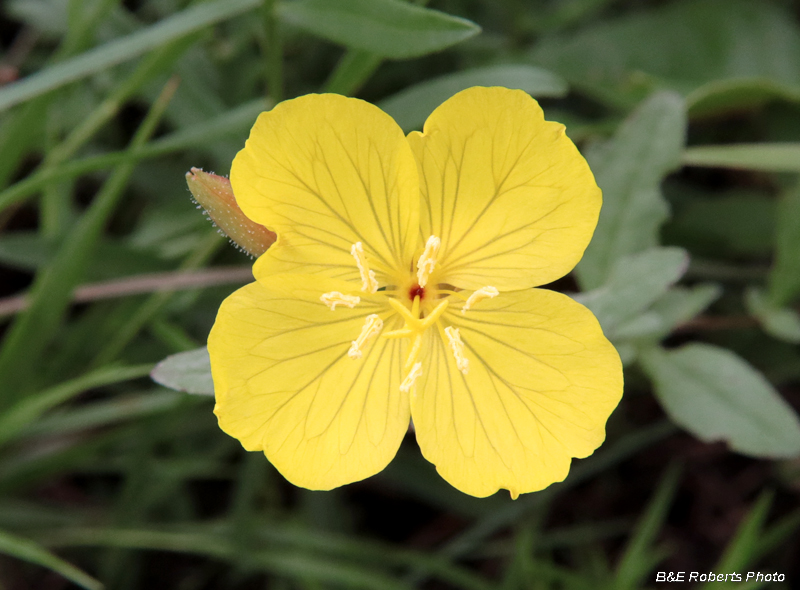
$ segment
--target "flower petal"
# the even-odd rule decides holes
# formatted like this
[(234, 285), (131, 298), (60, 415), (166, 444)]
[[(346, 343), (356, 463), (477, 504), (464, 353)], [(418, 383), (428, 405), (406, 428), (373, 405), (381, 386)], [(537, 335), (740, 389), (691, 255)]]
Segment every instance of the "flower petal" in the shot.
[(459, 371), (448, 344), (436, 334), (428, 339), (423, 370), (410, 406), (420, 449), (447, 481), (460, 490), (481, 498), (505, 487), (513, 495), (540, 490), (566, 477), (572, 457), (587, 457), (604, 441), (606, 421), (622, 395), (622, 369), (618, 353), (605, 337), (591, 312), (565, 295), (547, 290), (536, 289), (507, 293), (483, 302), (465, 314), (448, 312), (442, 320), (458, 328), (470, 369), (466, 376)]
[(323, 273), (327, 276), (357, 279), (359, 275), (349, 251), (354, 242), (362, 242), (374, 270), (386, 273), (396, 268), (407, 267), (418, 245), (418, 180), (415, 160), (401, 130), (391, 118), (376, 107), (363, 101), (332, 94), (304, 96), (281, 103), (272, 110), (260, 115), (243, 150), (237, 155), (232, 165), (231, 181), (238, 203), (249, 218), (275, 231), (279, 237), (267, 256), (260, 259), (253, 268), (257, 278), (281, 272)]
[[(222, 303), (208, 343), (217, 404), (215, 410), (221, 429), (239, 440), (248, 451), (263, 450), (269, 460), (293, 484), (311, 489), (329, 489), (366, 478), (382, 470), (394, 456), (409, 425), (409, 400), (399, 391), (406, 342), (378, 338), (365, 348), (361, 359), (347, 357), (351, 342), (357, 338), (368, 314), (388, 314), (388, 306), (381, 305), (381, 294), (370, 296), (354, 291), (348, 283), (306, 275), (273, 276), (269, 285), (255, 282), (233, 293)], [(362, 299), (356, 308), (338, 307), (333, 311), (318, 299), (323, 290), (349, 293)], [(400, 327), (389, 323), (386, 330)]]
[(424, 133), (412, 132), (408, 138), (418, 162), (422, 200), (420, 218), (423, 236), (435, 235), (441, 238), (441, 274), (446, 282), (469, 290), (491, 285), (502, 291), (520, 289), (548, 283), (566, 274), (577, 264), (590, 240), (597, 222), (601, 203), (601, 193), (586, 162), (564, 131), (563, 125), (545, 121), (539, 104), (524, 92), (497, 87), (487, 88), (475, 87), (460, 92), (439, 106), (425, 122)]

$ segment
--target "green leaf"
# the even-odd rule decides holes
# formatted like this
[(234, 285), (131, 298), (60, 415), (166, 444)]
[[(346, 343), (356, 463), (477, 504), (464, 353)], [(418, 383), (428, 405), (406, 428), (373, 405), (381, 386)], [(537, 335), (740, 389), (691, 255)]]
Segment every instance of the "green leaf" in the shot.
[(572, 84), (594, 94), (599, 98), (630, 105), (655, 88), (670, 88), (687, 95), (711, 81), (759, 78), (787, 88), (793, 93), (800, 93), (800, 34), (792, 14), (774, 2), (753, 2), (749, 0), (684, 0), (667, 3), (656, 9), (634, 11), (613, 20), (600, 21), (579, 31), (545, 38), (532, 49), (531, 56), (535, 62), (564, 76)]
[(342, 57), (334, 70), (325, 84), (324, 92), (341, 94), (347, 96), (352, 95), (360, 89), (366, 81), (377, 69), (383, 61), (382, 57), (370, 52), (350, 48)]
[(39, 33), (51, 39), (61, 37), (68, 31), (67, 2), (55, 2), (44, 0), (10, 0), (6, 6), (7, 15), (32, 27)]
[(87, 173), (108, 168), (124, 162), (137, 162), (143, 159), (157, 158), (164, 155), (191, 148), (200, 148), (214, 143), (221, 138), (231, 137), (243, 144), (249, 130), (259, 113), (267, 109), (267, 104), (261, 99), (256, 99), (229, 110), (218, 116), (172, 133), (153, 141), (135, 150), (126, 150), (78, 159), (37, 172), (0, 192), (0, 211), (21, 202), (49, 183), (58, 180), (75, 178)]
[(588, 153), (587, 158), (603, 193), (603, 204), (594, 237), (576, 270), (579, 281), (584, 290), (599, 287), (607, 280), (615, 263), (624, 256), (658, 246), (658, 229), (668, 215), (668, 206), (660, 191), (661, 180), (671, 170), (677, 167), (685, 139), (686, 117), (682, 99), (674, 93), (659, 93), (652, 96), (625, 121), (611, 140)]
[(751, 287), (745, 293), (745, 301), (748, 311), (757, 318), (765, 332), (778, 339), (795, 344), (800, 344), (800, 315), (793, 309), (786, 307), (774, 307), (761, 289)]
[(56, 64), (0, 89), (0, 111), (80, 79), (102, 71), (122, 62), (132, 59), (150, 50), (155, 49), (171, 41), (220, 21), (230, 18), (260, 5), (261, 0), (216, 0), (196, 5), (152, 25), (144, 29), (94, 48), (75, 57)]
[(675, 327), (690, 320), (704, 310), (722, 294), (722, 288), (716, 283), (702, 283), (689, 288), (680, 287), (672, 288), (661, 296), (650, 308), (650, 313), (658, 315), (661, 328), (656, 332), (650, 337), (659, 338), (664, 337)]
[[(170, 270), (170, 265), (151, 253), (140, 249), (135, 249), (118, 240), (102, 239), (90, 260), (85, 277), (87, 281), (97, 281), (131, 275)], [(0, 235), (0, 262), (6, 265), (27, 270), (35, 270), (48, 264), (58, 252), (59, 244), (55, 241), (46, 239), (34, 231), (16, 231)]]
[(676, 464), (671, 464), (663, 475), (657, 489), (636, 526), (635, 530), (624, 551), (618, 565), (613, 586), (614, 590), (631, 590), (635, 588), (639, 588), (653, 566), (664, 558), (664, 551), (652, 546), (665, 520), (679, 483), (680, 470)]
[[(119, 201), (135, 166), (131, 161), (119, 165), (94, 198), (91, 204), (63, 241), (61, 248), (50, 264), (38, 272), (30, 293), (30, 306), (16, 317), (8, 331), (0, 349), (0, 390), (4, 392), (3, 405), (9, 405), (31, 387), (37, 375), (35, 368), (40, 359), (40, 355), (56, 334), (69, 306), (74, 288), (82, 279), (90, 256), (104, 230), (106, 223)], [(153, 104), (129, 143), (130, 150), (142, 147), (154, 131), (170, 99), (177, 87), (177, 81), (173, 78), (167, 84), (158, 100)]]
[(68, 580), (87, 590), (102, 590), (103, 586), (100, 582), (69, 563), (63, 560), (31, 540), (16, 536), (0, 530), (0, 553), (6, 554), (21, 560), (41, 566), (56, 572)]
[(461, 90), (474, 86), (503, 86), (509, 88), (523, 90), (536, 97), (562, 97), (569, 91), (566, 82), (558, 76), (536, 66), (504, 64), (471, 69), (443, 76), (410, 86), (402, 91), (379, 102), (378, 106), (393, 117), (405, 132), (416, 129), (421, 129), (426, 118), (440, 104)]
[(633, 255), (622, 257), (616, 262), (606, 283), (598, 289), (573, 297), (578, 301), (589, 308), (596, 316), (607, 336), (614, 339), (616, 330), (620, 325), (637, 317), (654, 302), (667, 292), (670, 286), (679, 280), (688, 269), (689, 257), (685, 250), (675, 247), (655, 248)]
[(721, 255), (740, 255), (748, 257), (764, 257), (772, 254), (776, 215), (776, 200), (767, 194), (735, 189), (710, 196), (698, 191), (676, 191), (671, 202), (673, 207), (673, 218), (663, 227), (662, 236), (668, 243), (679, 243), (691, 251), (696, 259), (698, 255), (718, 260)]
[(783, 306), (791, 302), (800, 292), (800, 183), (794, 189), (784, 194), (778, 204), (777, 217), (775, 262), (769, 276), (769, 297), (774, 306)]
[[(728, 544), (723, 555), (714, 571), (729, 572), (747, 568), (753, 564), (753, 559), (757, 554), (761, 534), (774, 498), (774, 493), (765, 490), (759, 496), (755, 504), (739, 525), (734, 536)], [(707, 589), (713, 588), (716, 584), (710, 582), (702, 586)]]
[(481, 28), (473, 22), (437, 11), (416, 6), (397, 0), (293, 0), (280, 3), (276, 9), (281, 19), (313, 34), (345, 46), (370, 52), (380, 56), (394, 58), (407, 58), (425, 55), (448, 47), (478, 34)]
[(206, 347), (202, 347), (195, 350), (184, 352), (169, 356), (158, 364), (153, 370), (151, 374), (152, 379), (163, 386), (192, 394), (209, 395), (214, 395), (214, 389), (208, 352)]
[(13, 439), (17, 434), (47, 411), (92, 388), (135, 379), (147, 375), (152, 365), (139, 365), (141, 366), (103, 368), (72, 380), (63, 383), (39, 393), (28, 395), (0, 415), (0, 446)]
[(755, 170), (773, 172), (800, 172), (800, 143), (766, 143), (762, 144), (746, 144), (690, 147), (683, 152), (682, 159), (683, 164), (691, 166), (714, 167)]
[(800, 102), (800, 85), (792, 85), (761, 78), (736, 78), (732, 79), (713, 80), (697, 88), (686, 96), (689, 115), (693, 118), (712, 116), (749, 109), (775, 101)]
[[(613, 331), (612, 335), (625, 365), (634, 360), (643, 340), (657, 341), (667, 336), (676, 327), (694, 317), (721, 295), (723, 289), (717, 284), (702, 284), (691, 288), (676, 287), (665, 292), (647, 311), (627, 321), (623, 322)], [(634, 340), (639, 343), (630, 342)]]
[(76, 405), (65, 411), (54, 412), (39, 418), (20, 433), (20, 437), (45, 437), (62, 436), (66, 434), (84, 433), (93, 429), (104, 428), (120, 423), (137, 421), (152, 415), (169, 411), (178, 407), (186, 401), (187, 397), (171, 391), (157, 391), (149, 390), (142, 393), (127, 395), (115, 395), (111, 399)]
[(640, 358), (643, 369), (653, 379), (656, 396), (672, 420), (705, 442), (725, 440), (732, 450), (751, 456), (770, 458), (800, 456), (800, 421), (791, 406), (784, 401), (763, 375), (731, 351), (708, 344), (693, 343), (667, 352), (654, 346), (642, 352)]

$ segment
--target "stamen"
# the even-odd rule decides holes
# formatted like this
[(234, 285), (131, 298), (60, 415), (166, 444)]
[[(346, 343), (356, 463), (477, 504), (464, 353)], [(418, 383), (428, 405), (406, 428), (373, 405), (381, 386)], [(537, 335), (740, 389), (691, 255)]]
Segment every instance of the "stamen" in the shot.
[(422, 333), (417, 333), (415, 337), (410, 351), (407, 358), (404, 368), (404, 370), (408, 370), (416, 363), (419, 356), (422, 340)]
[(353, 359), (358, 359), (362, 357), (362, 347), (375, 337), (383, 329), (383, 322), (377, 314), (371, 314), (365, 318), (365, 323), (357, 340), (352, 342), (348, 352), (348, 356)]
[(427, 240), (424, 252), (421, 255), (417, 264), (417, 276), (419, 285), (424, 288), (437, 262), (436, 258), (442, 241), (438, 237), (431, 235)]
[(416, 362), (411, 369), (404, 379), (400, 386), (400, 391), (404, 393), (408, 393), (422, 373), (422, 362)]
[(367, 262), (362, 243), (359, 241), (354, 244), (351, 248), (351, 253), (355, 259), (359, 270), (362, 282), (362, 291), (368, 293), (375, 293), (378, 289), (378, 283), (374, 271), (370, 270)]
[(353, 308), (360, 302), (360, 298), (358, 296), (346, 295), (334, 290), (333, 292), (324, 293), (319, 299), (332, 310), (335, 310), (336, 305), (341, 305)]
[(467, 300), (460, 312), (464, 314), (474, 305), (486, 298), (493, 298), (499, 294), (499, 291), (495, 288), (491, 286), (487, 286), (479, 289), (472, 293)]
[(464, 354), (464, 345), (458, 329), (450, 326), (443, 329), (447, 336), (450, 346), (456, 361), (457, 367), (463, 374), (467, 374), (469, 370), (469, 361)]

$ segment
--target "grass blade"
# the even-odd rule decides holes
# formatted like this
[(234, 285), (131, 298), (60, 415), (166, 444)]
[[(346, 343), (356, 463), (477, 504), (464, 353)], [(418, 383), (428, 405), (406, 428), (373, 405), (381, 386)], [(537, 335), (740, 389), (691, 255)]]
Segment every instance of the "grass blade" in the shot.
[(0, 90), (0, 112), (25, 101), (133, 58), (176, 39), (215, 23), (235, 16), (260, 5), (261, 0), (218, 0), (194, 6), (135, 33), (94, 48), (77, 56), (47, 68), (18, 82), (11, 84)]
[(16, 536), (0, 530), (0, 552), (17, 558), (27, 562), (36, 564), (58, 573), (67, 579), (87, 590), (102, 590), (103, 586), (100, 582), (69, 563), (63, 560), (31, 540)]
[(651, 547), (665, 520), (679, 481), (680, 471), (677, 465), (673, 464), (669, 467), (659, 483), (657, 490), (640, 520), (633, 535), (628, 544), (617, 568), (616, 577), (613, 587), (618, 590), (623, 590), (637, 588), (649, 572), (649, 568), (657, 563), (653, 555), (661, 553)]
[[(16, 318), (9, 330), (0, 350), (0, 390), (7, 394), (2, 401), (10, 405), (30, 387), (35, 367), (40, 355), (56, 332), (70, 302), (73, 289), (81, 279), (90, 253), (99, 239), (107, 220), (113, 211), (135, 167), (134, 162), (126, 162), (119, 165), (70, 234), (66, 237), (61, 249), (50, 265), (37, 274), (32, 291), (30, 307)], [(131, 150), (141, 147), (151, 136), (177, 87), (177, 80), (171, 80), (150, 110), (131, 141)]]
[(130, 367), (122, 367), (104, 368), (66, 382), (37, 394), (27, 396), (0, 416), (0, 447), (8, 442), (45, 412), (54, 407), (89, 389), (139, 378), (148, 374), (152, 368), (150, 364)]

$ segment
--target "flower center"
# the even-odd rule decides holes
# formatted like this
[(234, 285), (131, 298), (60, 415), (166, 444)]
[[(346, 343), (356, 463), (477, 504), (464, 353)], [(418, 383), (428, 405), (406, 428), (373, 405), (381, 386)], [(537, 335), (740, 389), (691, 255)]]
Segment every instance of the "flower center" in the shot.
[(418, 284), (414, 284), (409, 290), (409, 298), (412, 302), (417, 296), (421, 300), (425, 298), (425, 288)]
[[(428, 287), (428, 283), (436, 268), (441, 241), (437, 236), (430, 236), (417, 263), (416, 281), (409, 286), (388, 286), (385, 292), (378, 293), (379, 286), (375, 272), (370, 270), (367, 256), (361, 242), (355, 243), (351, 249), (361, 280), (361, 292), (385, 297), (390, 310), (380, 315), (374, 314), (367, 316), (359, 336), (352, 343), (347, 355), (354, 360), (362, 358), (364, 350), (379, 334), (388, 339), (409, 338), (409, 349), (404, 368), (405, 377), (400, 385), (400, 391), (409, 392), (422, 373), (422, 364), (419, 360), (423, 335), (428, 328), (436, 325), (442, 337), (448, 344), (458, 369), (466, 375), (469, 370), (469, 360), (465, 354), (465, 347), (458, 329), (451, 326), (444, 327), (440, 318), (449, 305), (449, 299), (441, 299), (434, 307), (434, 303), (442, 293), (454, 295), (465, 301), (460, 313), (464, 314), (481, 300), (497, 296), (499, 291), (490, 285), (474, 291), (468, 298), (455, 291), (446, 290), (442, 285)], [(319, 299), (334, 311), (337, 305), (353, 308), (360, 303), (360, 297), (333, 291), (322, 295)], [(384, 322), (397, 313), (405, 323), (402, 328), (383, 333)], [(407, 302), (400, 301), (407, 294)], [(396, 293), (400, 298), (390, 297)]]

